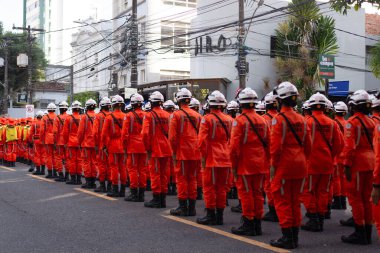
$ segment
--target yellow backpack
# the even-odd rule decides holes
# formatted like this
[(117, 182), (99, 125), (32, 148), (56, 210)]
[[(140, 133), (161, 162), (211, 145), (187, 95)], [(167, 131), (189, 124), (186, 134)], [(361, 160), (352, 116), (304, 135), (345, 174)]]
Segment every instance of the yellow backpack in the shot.
[(17, 131), (16, 127), (11, 127), (7, 126), (6, 129), (6, 142), (14, 141), (18, 139), (17, 136)]

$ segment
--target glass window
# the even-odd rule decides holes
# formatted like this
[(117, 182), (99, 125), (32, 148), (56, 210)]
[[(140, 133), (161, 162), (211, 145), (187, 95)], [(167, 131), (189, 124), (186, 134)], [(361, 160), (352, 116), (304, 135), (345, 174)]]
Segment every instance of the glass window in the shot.
[(188, 31), (189, 31), (189, 25), (188, 23), (180, 22), (176, 22), (162, 21), (161, 26), (161, 46), (164, 47), (171, 47), (174, 49), (182, 48), (188, 49), (190, 46)]
[(162, 0), (165, 5), (179, 6), (182, 7), (190, 7), (195, 8), (196, 6), (196, 0)]

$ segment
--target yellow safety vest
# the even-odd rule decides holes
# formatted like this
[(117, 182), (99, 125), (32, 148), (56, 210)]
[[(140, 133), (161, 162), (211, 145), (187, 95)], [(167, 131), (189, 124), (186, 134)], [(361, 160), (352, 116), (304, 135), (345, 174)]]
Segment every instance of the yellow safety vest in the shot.
[(4, 125), (0, 126), (0, 142), (2, 142), (3, 141), (2, 136), (3, 138)]
[(16, 127), (12, 127), (8, 126), (6, 128), (6, 142), (14, 141), (18, 139), (17, 136), (17, 131)]

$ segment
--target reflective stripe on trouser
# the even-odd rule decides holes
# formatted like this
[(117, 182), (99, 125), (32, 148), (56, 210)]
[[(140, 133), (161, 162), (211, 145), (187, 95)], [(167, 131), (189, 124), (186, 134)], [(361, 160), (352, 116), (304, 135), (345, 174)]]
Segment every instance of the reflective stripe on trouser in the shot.
[(44, 165), (44, 161), (43, 157), (45, 157), (44, 154), (44, 145), (40, 144), (34, 144), (33, 149), (34, 149), (33, 162), (36, 165), (34, 166), (39, 166)]
[(163, 193), (167, 193), (168, 189), (169, 165), (168, 167), (169, 158), (167, 157), (161, 157), (159, 158), (152, 158), (151, 157), (149, 169), (150, 167), (150, 176), (152, 192), (155, 194)]
[(271, 187), (270, 175), (268, 172), (265, 176), (264, 183), (264, 191), (265, 191), (268, 202), (268, 206), (274, 206), (274, 203)]
[(357, 172), (352, 174), (351, 182), (346, 182), (346, 189), (349, 201), (352, 208), (353, 217), (356, 224), (360, 225), (367, 224), (372, 224), (372, 206), (370, 202), (372, 188), (373, 178), (373, 171), (364, 171), (362, 172)]
[(258, 219), (262, 219), (264, 211), (264, 200), (262, 192), (263, 192), (263, 186), (264, 182), (265, 174), (256, 174), (254, 175), (239, 175), (236, 183), (237, 185), (240, 200), (241, 200), (243, 215), (244, 216), (250, 219), (256, 218)]
[(312, 175), (308, 175), (308, 179), (305, 185), (304, 189), (304, 196), (303, 198), (305, 207), (309, 213), (314, 213), (325, 214), (327, 211), (327, 206), (329, 202), (330, 198), (330, 190), (331, 174), (314, 174)]
[(276, 210), (281, 228), (299, 227), (302, 221), (301, 210), (301, 194), (303, 190), (304, 179), (282, 179), (278, 177), (274, 177), (272, 181), (272, 192), (274, 200)]
[(228, 177), (230, 168), (222, 167), (218, 167), (212, 168), (207, 166), (203, 171), (203, 190), (206, 208), (212, 209), (219, 208), (226, 208), (226, 196), (228, 181)]
[(197, 166), (199, 166), (200, 161), (194, 160), (189, 160), (187, 161), (177, 161), (177, 165), (175, 169), (176, 173), (176, 178), (178, 195), (178, 199), (181, 200), (185, 200), (190, 199), (195, 200), (197, 196), (197, 181), (196, 174)]
[(126, 168), (124, 160), (124, 154), (122, 153), (109, 153), (108, 159), (109, 163), (109, 167), (111, 171), (111, 180), (113, 185), (118, 185), (119, 183), (119, 176), (120, 178), (120, 183), (124, 185), (126, 184), (127, 179)]
[(108, 156), (107, 158), (106, 152), (105, 152), (102, 150), (100, 150), (97, 156), (97, 162), (99, 182), (104, 182), (105, 180), (110, 181), (111, 181), (111, 170), (109, 167)]
[(96, 157), (96, 153), (94, 148), (82, 148), (81, 152), (83, 171), (84, 169), (84, 174), (85, 178), (96, 178), (97, 176), (97, 171), (95, 161)]
[(374, 220), (377, 230), (379, 236), (380, 238), (380, 204), (376, 205), (373, 204), (373, 216)]
[(81, 164), (80, 151), (78, 147), (68, 147), (67, 161), (66, 164), (71, 175), (82, 175), (82, 169)]
[(130, 180), (130, 188), (145, 188), (146, 186), (148, 169), (147, 160), (147, 155), (143, 153), (141, 154), (142, 153), (138, 154), (128, 154), (127, 162), (128, 172)]

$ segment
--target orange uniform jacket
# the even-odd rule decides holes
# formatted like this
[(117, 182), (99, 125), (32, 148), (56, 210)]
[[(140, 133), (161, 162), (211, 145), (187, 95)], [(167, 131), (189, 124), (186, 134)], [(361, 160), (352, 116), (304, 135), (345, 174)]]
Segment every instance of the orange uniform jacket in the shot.
[[(342, 145), (344, 148), (344, 141), (345, 131), (345, 127), (347, 122), (344, 117), (340, 116), (336, 116), (334, 120), (337, 123), (339, 127), (339, 129), (342, 135)], [(343, 151), (343, 147), (341, 151), (338, 155), (335, 160), (336, 164), (343, 164), (344, 160)]]
[(371, 118), (374, 120), (375, 124), (380, 124), (380, 113), (376, 112), (374, 113), (373, 114)]
[(101, 140), (103, 144), (107, 147), (107, 151), (110, 153), (124, 153), (124, 149), (122, 143), (122, 127), (125, 114), (119, 110), (118, 110), (109, 114), (105, 119), (104, 125), (102, 131)]
[(137, 109), (126, 114), (126, 115), (123, 126), (122, 133), (123, 138), (124, 142), (124, 146), (126, 149), (128, 154), (142, 154), (146, 153), (146, 151), (144, 145), (142, 141), (142, 137), (141, 133), (143, 121), (145, 113), (145, 112), (139, 108)]
[[(307, 166), (306, 162), (311, 151), (311, 141), (310, 132), (307, 126), (306, 119), (293, 110), (293, 108), (287, 107), (282, 107), (281, 112), (273, 118), (272, 123), (271, 148), (271, 161), (272, 165), (276, 170), (276, 176), (283, 179), (301, 179), (307, 177)], [(302, 141), (302, 146), (300, 146), (281, 113), (282, 113), (288, 118), (294, 129), (298, 137)]]
[(30, 132), (29, 137), (28, 135), (28, 140), (29, 142), (33, 142), (35, 144), (41, 144), (40, 133), (41, 126), (42, 124), (42, 120), (38, 120), (33, 121), (31, 125)]
[(376, 127), (374, 137), (375, 158), (375, 162), (374, 177), (374, 184), (380, 185), (380, 125), (379, 123)]
[[(206, 167), (232, 167), (230, 156), (229, 145), (229, 136), (231, 131), (231, 127), (232, 123), (229, 117), (224, 114), (219, 110), (212, 109), (210, 114), (205, 115), (202, 119), (199, 133), (198, 138), (198, 148), (200, 151), (203, 158), (206, 158)], [(217, 118), (213, 113), (215, 113), (223, 122), (227, 129), (227, 135), (225, 130), (222, 125)]]
[(82, 115), (81, 114), (81, 118), (77, 134), (78, 134), (78, 142), (81, 147), (95, 147), (95, 139), (93, 133), (93, 128), (95, 117), (95, 112), (93, 111), (87, 111), (86, 114)]
[(79, 146), (78, 142), (77, 133), (79, 125), (80, 120), (80, 116), (78, 112), (73, 112), (73, 114), (66, 117), (63, 129), (63, 143), (69, 147), (77, 147)]
[(171, 157), (172, 153), (169, 142), (168, 138), (169, 120), (170, 114), (159, 107), (154, 107), (151, 112), (146, 113), (143, 121), (142, 132), (142, 139), (145, 147), (148, 152), (152, 152), (152, 157)]
[(94, 120), (93, 133), (94, 138), (95, 146), (101, 149), (103, 147), (103, 143), (101, 141), (101, 135), (104, 124), (105, 119), (109, 112), (105, 111), (100, 111), (96, 116)]
[(66, 112), (58, 116), (57, 114), (57, 116), (54, 121), (53, 128), (54, 139), (56, 144), (59, 145), (64, 145), (63, 133), (62, 135), (65, 120), (68, 115)]
[(197, 143), (198, 135), (198, 131), (201, 120), (201, 115), (189, 108), (190, 107), (186, 105), (181, 107), (181, 109), (173, 113), (170, 117), (169, 138), (170, 144), (174, 154), (176, 154), (176, 159), (180, 161), (185, 160), (200, 160), (200, 154), (196, 147)]
[[(253, 110), (243, 110), (243, 114), (237, 117), (233, 123), (230, 147), (232, 164), (237, 165), (237, 174), (240, 175), (267, 174), (269, 165), (268, 163), (270, 139), (270, 129), (268, 124), (264, 118), (259, 115)], [(265, 144), (263, 144), (251, 126), (251, 125), (246, 116), (251, 120)]]
[(267, 122), (271, 128), (272, 123), (272, 119), (278, 114), (276, 110), (268, 110), (267, 113), (262, 116)]
[[(337, 155), (342, 151), (343, 143), (343, 137), (341, 132), (337, 123), (328, 117), (321, 111), (313, 111), (312, 116), (308, 118), (307, 123), (309, 128), (311, 132), (312, 150), (311, 151), (313, 155), (309, 157), (308, 166), (308, 174), (332, 174), (334, 166), (334, 160)], [(320, 123), (320, 129), (318, 124), (315, 119)]]
[(42, 120), (42, 124), (40, 132), (40, 137), (43, 144), (55, 144), (53, 129), (53, 126), (56, 115), (54, 112), (48, 112), (48, 114), (43, 117)]
[[(364, 171), (373, 170), (375, 166), (374, 152), (371, 145), (373, 140), (373, 136), (375, 125), (373, 121), (367, 116), (361, 113), (357, 112), (353, 116), (349, 118), (346, 125), (345, 134), (345, 144), (343, 152), (344, 158), (344, 165), (350, 167), (351, 167), (351, 172), (354, 173), (360, 171)], [(367, 137), (365, 132), (359, 120), (360, 118), (367, 128), (370, 137), (369, 141)]]

